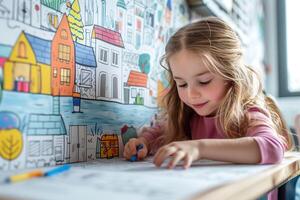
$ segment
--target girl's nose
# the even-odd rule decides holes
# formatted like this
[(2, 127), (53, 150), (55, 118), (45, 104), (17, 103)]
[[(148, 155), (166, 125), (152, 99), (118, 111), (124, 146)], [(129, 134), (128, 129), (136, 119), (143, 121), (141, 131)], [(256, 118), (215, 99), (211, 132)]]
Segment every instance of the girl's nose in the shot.
[(198, 89), (193, 86), (189, 86), (191, 87), (188, 87), (188, 95), (189, 99), (193, 99), (201, 97), (200, 96), (200, 92), (197, 90)]

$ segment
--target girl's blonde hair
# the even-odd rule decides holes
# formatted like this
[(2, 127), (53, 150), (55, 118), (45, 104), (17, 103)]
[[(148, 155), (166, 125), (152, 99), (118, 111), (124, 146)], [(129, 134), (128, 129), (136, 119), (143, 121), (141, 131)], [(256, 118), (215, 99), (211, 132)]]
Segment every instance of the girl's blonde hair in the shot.
[(270, 116), (269, 125), (274, 128), (279, 136), (284, 142), (289, 150), (291, 143), (287, 127), (274, 101), (263, 93), (261, 81), (257, 73), (250, 67), (245, 65), (243, 61), (242, 50), (239, 38), (233, 30), (226, 23), (219, 19), (214, 17), (210, 17), (187, 25), (178, 30), (169, 40), (165, 49), (165, 54), (161, 60), (161, 64), (166, 63), (169, 74), (169, 87), (167, 92), (162, 101), (162, 106), (167, 118), (167, 122), (163, 136), (164, 143), (191, 138), (190, 121), (194, 111), (182, 102), (179, 98), (176, 85), (169, 67), (169, 60), (172, 55), (184, 49), (197, 54), (203, 61), (212, 73), (218, 74), (226, 80), (230, 86), (217, 112), (218, 119), (217, 126), (226, 134), (228, 138), (237, 138), (245, 136), (248, 128), (259, 123), (249, 116), (247, 111), (252, 107), (258, 108), (263, 112)]

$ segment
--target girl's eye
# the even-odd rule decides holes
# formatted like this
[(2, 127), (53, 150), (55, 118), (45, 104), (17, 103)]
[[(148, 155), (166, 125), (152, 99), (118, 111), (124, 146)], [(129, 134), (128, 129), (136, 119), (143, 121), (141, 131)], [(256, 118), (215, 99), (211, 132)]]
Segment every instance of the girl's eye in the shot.
[(178, 84), (178, 87), (186, 87), (187, 86), (186, 82), (185, 84)]
[(202, 81), (204, 82), (200, 81), (199, 80), (199, 84), (202, 85), (206, 85), (210, 83), (212, 81), (210, 80), (206, 81)]

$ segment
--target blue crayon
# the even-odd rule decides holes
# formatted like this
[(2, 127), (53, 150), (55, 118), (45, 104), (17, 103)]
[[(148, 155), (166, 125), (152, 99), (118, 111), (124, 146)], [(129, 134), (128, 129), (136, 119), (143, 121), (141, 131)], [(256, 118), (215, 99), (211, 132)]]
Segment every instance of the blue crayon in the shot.
[[(137, 154), (133, 155), (132, 155), (130, 159), (131, 162), (137, 161), (138, 160), (137, 155)], [(143, 148), (143, 144), (140, 144), (136, 146), (136, 150), (138, 154), (138, 151), (142, 149)]]
[(69, 165), (63, 165), (61, 166), (60, 166), (45, 172), (44, 175), (45, 176), (47, 177), (56, 175), (61, 173), (70, 169), (72, 167)]

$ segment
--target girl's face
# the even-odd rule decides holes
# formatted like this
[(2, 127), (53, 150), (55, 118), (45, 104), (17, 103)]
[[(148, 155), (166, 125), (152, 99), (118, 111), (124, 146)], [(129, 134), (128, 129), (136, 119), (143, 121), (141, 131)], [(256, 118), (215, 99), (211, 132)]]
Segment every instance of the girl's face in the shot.
[(219, 76), (210, 72), (204, 64), (199, 56), (199, 55), (187, 50), (181, 50), (170, 57), (169, 62), (171, 70), (173, 74), (173, 78), (176, 82), (178, 93), (180, 98), (183, 102), (194, 110), (198, 115), (203, 116), (214, 116), (220, 104), (228, 89), (227, 82)]

